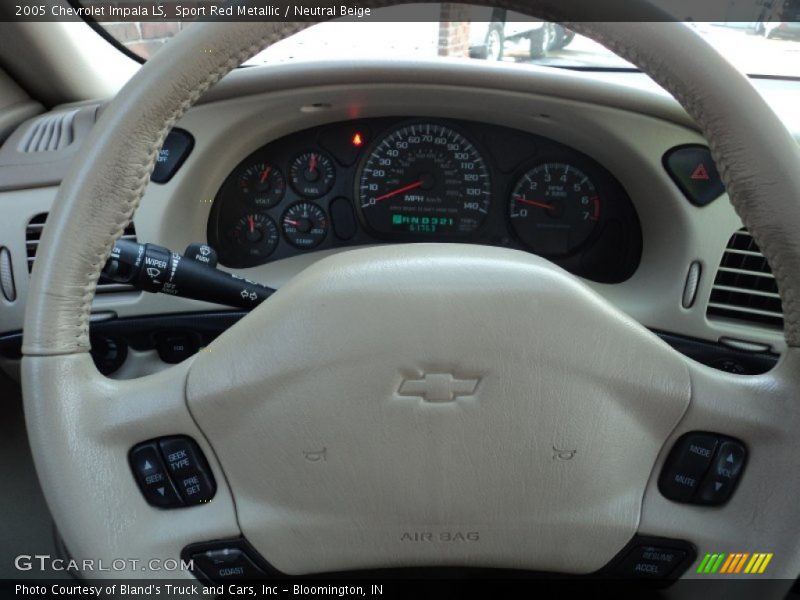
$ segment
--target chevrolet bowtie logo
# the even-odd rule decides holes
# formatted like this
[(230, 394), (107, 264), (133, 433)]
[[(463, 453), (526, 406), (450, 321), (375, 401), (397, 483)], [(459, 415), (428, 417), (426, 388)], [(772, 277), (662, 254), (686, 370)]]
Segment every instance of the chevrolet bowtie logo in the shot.
[(471, 395), (475, 392), (480, 379), (457, 379), (448, 373), (425, 374), (422, 379), (407, 379), (402, 382), (397, 393), (402, 396), (417, 397), (428, 402), (451, 402), (459, 397)]

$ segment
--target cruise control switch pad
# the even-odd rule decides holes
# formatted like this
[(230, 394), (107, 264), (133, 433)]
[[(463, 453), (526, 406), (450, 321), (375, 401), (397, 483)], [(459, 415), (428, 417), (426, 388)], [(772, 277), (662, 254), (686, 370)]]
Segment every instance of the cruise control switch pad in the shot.
[(189, 437), (175, 435), (147, 441), (136, 445), (129, 453), (129, 462), (135, 478), (146, 501), (151, 505), (160, 508), (179, 508), (209, 502), (216, 492), (216, 484), (206, 459), (196, 442)]
[(743, 472), (747, 457), (747, 449), (742, 441), (721, 434), (706, 432), (689, 432), (680, 437), (673, 447), (665, 463), (658, 481), (659, 490), (666, 498), (678, 502), (711, 506), (721, 505), (729, 500)]

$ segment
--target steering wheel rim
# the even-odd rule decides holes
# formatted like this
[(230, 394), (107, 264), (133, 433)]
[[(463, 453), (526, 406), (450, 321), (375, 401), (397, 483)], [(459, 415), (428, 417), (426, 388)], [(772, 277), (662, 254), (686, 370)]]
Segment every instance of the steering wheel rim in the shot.
[[(39, 248), (25, 320), (23, 386), (27, 420), (36, 463), (50, 507), (69, 548), (78, 556), (110, 555), (127, 547), (142, 556), (176, 557), (176, 543), (241, 535), (244, 500), (236, 488), (246, 473), (231, 479), (230, 441), (207, 436), (210, 420), (219, 406), (219, 391), (203, 375), (220, 371), (193, 367), (191, 360), (160, 374), (131, 382), (113, 382), (100, 377), (87, 357), (89, 313), (100, 270), (139, 202), (162, 143), (172, 125), (216, 81), (259, 50), (310, 25), (265, 23), (197, 24), (170, 44), (170, 50), (147, 63), (102, 115), (75, 169), (62, 185)], [(642, 69), (675, 96), (704, 132), (736, 210), (771, 264), (783, 300), (788, 350), (771, 374), (743, 379), (705, 369), (667, 349), (650, 335), (594, 296), (584, 296), (574, 310), (599, 302), (621, 344), (628, 334), (642, 353), (668, 362), (676, 384), (669, 392), (655, 393), (652, 381), (647, 389), (670, 406), (670, 411), (644, 451), (656, 474), (672, 441), (682, 432), (698, 428), (740, 437), (755, 445), (747, 475), (760, 483), (737, 491), (739, 505), (759, 500), (759, 491), (784, 469), (795, 468), (798, 445), (792, 438), (799, 419), (790, 398), (797, 389), (800, 322), (795, 291), (800, 283), (800, 246), (794, 236), (800, 217), (800, 152), (791, 136), (745, 78), (688, 28), (676, 23), (570, 23), (570, 28), (595, 39)], [(100, 514), (114, 523), (125, 490), (133, 486), (124, 458), (130, 443), (180, 432), (196, 437), (221, 482), (217, 499), (205, 507), (203, 524), (188, 510), (159, 520), (159, 528), (134, 533), (133, 516), (110, 528), (98, 522)], [(705, 543), (732, 543), (741, 507), (729, 524), (709, 524), (699, 510), (671, 505), (654, 491), (652, 473), (637, 489), (640, 505), (624, 515), (625, 527), (609, 538), (595, 528), (597, 538), (607, 542), (606, 557), (624, 532), (648, 526), (647, 533), (665, 535), (695, 527)], [(420, 265), (420, 250), (410, 250), (398, 260), (378, 251), (332, 261), (308, 274), (281, 297), (290, 298), (298, 289), (314, 294), (312, 282), (333, 285), (323, 271), (328, 268), (353, 282), (371, 265), (396, 266)], [(783, 532), (800, 519), (781, 499), (762, 520), (760, 541), (778, 546), (772, 571), (793, 578), (800, 569), (800, 556)], [(442, 553), (448, 564), (463, 563), (587, 572), (600, 560), (567, 553), (550, 560), (540, 551), (521, 563), (506, 555)], [(553, 282), (555, 289), (576, 291), (571, 278), (543, 261), (531, 257), (523, 261), (502, 253), (494, 258), (505, 269), (530, 269)], [(569, 10), (547, 0), (531, 5), (507, 0), (490, 4), (555, 20), (570, 21)], [(297, 547), (293, 556), (262, 552), (286, 572), (302, 573), (350, 564), (323, 559), (316, 565), (295, 562), (304, 548)], [(478, 264), (491, 275), (484, 259), (491, 251), (458, 262), (453, 249), (425, 249), (439, 261), (468, 271)], [(409, 555), (391, 547), (378, 564), (406, 564)], [(247, 319), (267, 327), (269, 302)], [(108, 489), (99, 499), (85, 500), (86, 486)], [(783, 481), (780, 493), (795, 498), (799, 484)], [(663, 20), (658, 10), (639, 2), (640, 14)], [(153, 518), (152, 511), (139, 500), (134, 517)], [(221, 349), (241, 338), (241, 332), (222, 337)], [(214, 365), (213, 349), (198, 359), (202, 366)], [(593, 528), (574, 529), (575, 540)], [(193, 394), (187, 411), (187, 388)], [(648, 417), (648, 432), (656, 427)], [(375, 7), (396, 2), (374, 2)]]

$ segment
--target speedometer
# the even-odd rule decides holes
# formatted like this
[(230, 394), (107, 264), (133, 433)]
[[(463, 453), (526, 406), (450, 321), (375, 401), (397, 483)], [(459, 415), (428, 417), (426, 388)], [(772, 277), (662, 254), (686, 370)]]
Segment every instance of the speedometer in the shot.
[(491, 196), (490, 174), (485, 161), (473, 143), (456, 131), (442, 124), (430, 123), (412, 123), (397, 128), (377, 140), (367, 154), (357, 178), (357, 194), (361, 215), (364, 221), (375, 233), (391, 236), (406, 234), (423, 237), (430, 235), (468, 236), (480, 227), (488, 213)]

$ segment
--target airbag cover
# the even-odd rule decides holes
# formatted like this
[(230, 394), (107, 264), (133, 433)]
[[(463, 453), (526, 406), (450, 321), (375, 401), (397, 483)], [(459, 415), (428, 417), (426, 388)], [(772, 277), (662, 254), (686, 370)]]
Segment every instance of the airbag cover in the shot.
[(215, 450), (233, 492), (242, 533), (279, 571), (294, 574), (368, 568), (442, 565), (506, 567), (575, 573), (591, 572), (603, 566), (636, 533), (644, 491), (662, 444), (689, 405), (689, 375), (681, 358), (655, 336), (618, 311), (574, 277), (543, 259), (520, 252), (475, 246), (418, 244), (361, 249), (329, 257), (311, 266), (202, 352), (193, 364), (188, 381), (188, 406)]

